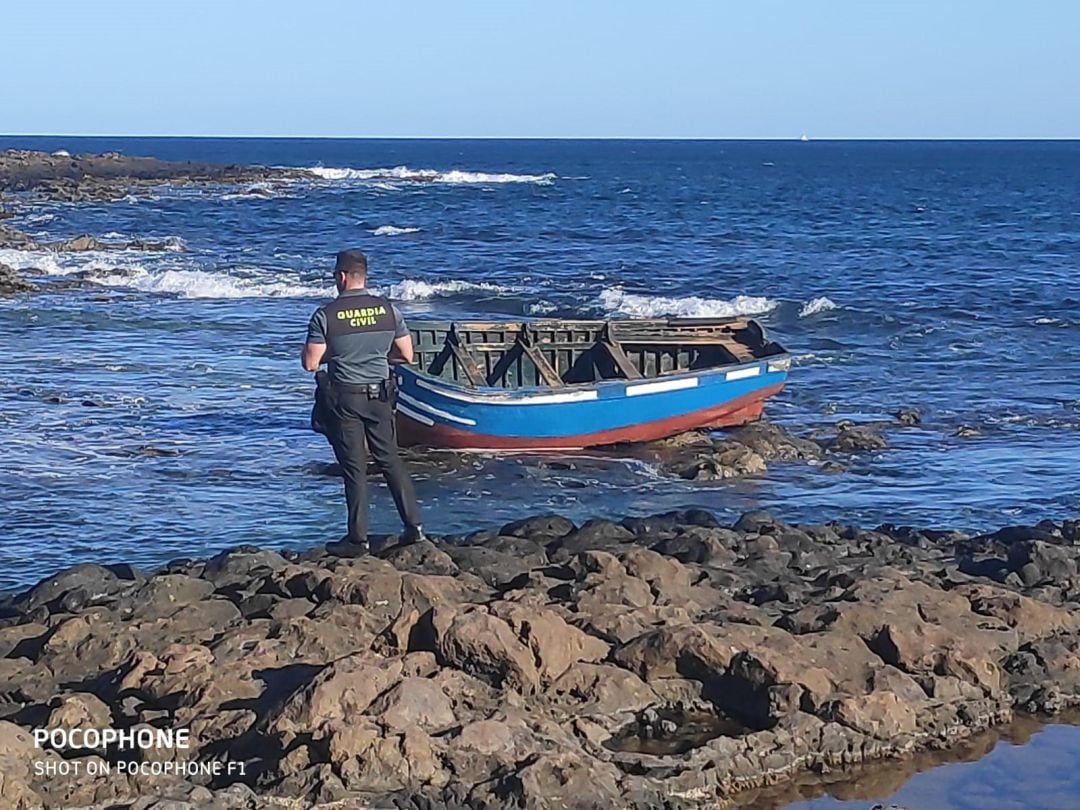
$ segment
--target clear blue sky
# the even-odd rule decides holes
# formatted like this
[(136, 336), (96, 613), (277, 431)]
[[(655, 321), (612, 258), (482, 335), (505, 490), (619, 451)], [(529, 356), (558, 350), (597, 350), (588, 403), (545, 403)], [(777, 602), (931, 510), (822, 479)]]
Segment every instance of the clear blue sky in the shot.
[(5, 72), (0, 82), (0, 133), (412, 136), (796, 137), (804, 131), (812, 137), (1080, 137), (1080, 3), (1070, 0), (789, 0), (608, 2), (604, 0), (427, 0), (374, 2), (337, 0), (7, 0), (0, 11), (0, 48)]

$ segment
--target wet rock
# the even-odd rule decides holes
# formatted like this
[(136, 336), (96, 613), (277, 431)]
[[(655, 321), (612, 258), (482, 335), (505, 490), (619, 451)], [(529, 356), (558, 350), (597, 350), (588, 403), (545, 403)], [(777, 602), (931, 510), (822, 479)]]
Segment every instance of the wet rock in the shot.
[(706, 451), (697, 453), (689, 459), (669, 465), (668, 469), (683, 479), (697, 481), (714, 481), (764, 473), (767, 469), (764, 459), (750, 448), (738, 442), (716, 442)]
[(10, 295), (27, 292), (31, 292), (37, 289), (36, 285), (26, 280), (12, 268), (4, 264), (0, 263), (0, 296)]
[(130, 587), (132, 583), (122, 579), (109, 568), (92, 564), (84, 564), (66, 570), (40, 583), (19, 597), (19, 604), (26, 610), (33, 610), (39, 607), (45, 607), (55, 611), (65, 599), (80, 603), (76, 605), (69, 604), (68, 608), (75, 607), (88, 606)]
[(172, 615), (185, 606), (198, 603), (210, 597), (215, 590), (213, 582), (183, 574), (160, 574), (149, 579), (135, 590), (124, 601), (121, 606), (122, 611), (128, 614), (136, 615), (143, 619), (164, 618)]
[(894, 417), (899, 424), (906, 426), (916, 426), (921, 424), (922, 418), (919, 410), (911, 407), (904, 407), (899, 409), (894, 413)]
[(62, 242), (51, 245), (52, 249), (62, 252), (76, 252), (99, 251), (105, 250), (109, 247), (90, 235), (82, 235)]
[(544, 536), (554, 538), (563, 537), (575, 531), (576, 527), (573, 522), (562, 516), (552, 514), (532, 517), (510, 523), (501, 528), (498, 535), (526, 537)]
[(837, 435), (829, 442), (829, 449), (834, 452), (843, 453), (853, 453), (873, 451), (886, 449), (888, 444), (885, 438), (871, 427), (858, 425), (847, 422), (842, 422), (837, 425)]
[(795, 436), (778, 424), (765, 421), (760, 421), (738, 428), (730, 433), (731, 438), (749, 448), (767, 461), (776, 460), (812, 460), (821, 458), (824, 454), (822, 447), (815, 441)]
[(248, 185), (258, 182), (282, 182), (317, 179), (304, 169), (275, 168), (254, 166), (216, 165), (163, 161), (152, 158), (128, 156), (112, 153), (70, 156), (27, 150), (9, 150), (0, 153), (0, 191), (27, 192), (38, 198), (64, 202), (85, 202), (121, 199), (128, 195), (142, 193), (164, 183), (176, 186)]
[(27, 234), (6, 224), (0, 223), (0, 248), (20, 250), (35, 250), (39, 247), (35, 240)]
[(595, 519), (588, 521), (579, 528), (548, 545), (549, 556), (554, 561), (563, 561), (583, 551), (615, 549), (625, 546), (634, 540), (634, 534), (624, 527), (609, 520)]
[(252, 584), (253, 578), (271, 574), (287, 566), (289, 562), (277, 552), (251, 547), (243, 547), (219, 554), (208, 561), (201, 576), (215, 585), (217, 590), (225, 590), (235, 586)]
[(778, 424), (761, 421), (713, 436), (700, 432), (685, 433), (647, 446), (643, 451), (667, 473), (688, 480), (708, 482), (761, 474), (765, 472), (767, 461), (808, 461), (820, 459), (824, 453), (823, 446), (812, 440), (795, 436)]

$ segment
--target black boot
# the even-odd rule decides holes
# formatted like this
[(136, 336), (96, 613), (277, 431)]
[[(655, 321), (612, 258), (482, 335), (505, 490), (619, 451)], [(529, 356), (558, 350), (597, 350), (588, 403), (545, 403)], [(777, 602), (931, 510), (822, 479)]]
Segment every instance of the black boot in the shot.
[(344, 557), (358, 557), (369, 553), (369, 547), (367, 542), (357, 542), (352, 540), (345, 536), (341, 541), (327, 543), (325, 547), (328, 552), (337, 556)]
[(423, 531), (422, 526), (418, 525), (406, 526), (400, 538), (400, 545), (408, 545), (420, 542), (427, 539)]

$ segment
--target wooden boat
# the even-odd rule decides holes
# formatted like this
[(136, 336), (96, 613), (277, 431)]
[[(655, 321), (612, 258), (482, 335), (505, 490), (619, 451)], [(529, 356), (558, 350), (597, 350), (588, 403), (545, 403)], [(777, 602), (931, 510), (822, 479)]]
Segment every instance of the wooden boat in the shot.
[(783, 389), (791, 359), (784, 347), (768, 340), (761, 325), (749, 319), (699, 319), (576, 321), (540, 319), (523, 322), (410, 322), (416, 349), (415, 364), (398, 367), (398, 426), (401, 443), (446, 448), (514, 451), (575, 449), (626, 442), (652, 441), (692, 429), (741, 425), (759, 419), (765, 399)]

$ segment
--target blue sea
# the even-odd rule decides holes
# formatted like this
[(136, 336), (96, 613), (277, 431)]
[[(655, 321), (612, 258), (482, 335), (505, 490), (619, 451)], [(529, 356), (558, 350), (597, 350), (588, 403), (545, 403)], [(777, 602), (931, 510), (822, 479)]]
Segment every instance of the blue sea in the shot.
[[(643, 461), (589, 453), (569, 458), (462, 456), (437, 452), (412, 463), (429, 529), (440, 534), (494, 526), (529, 513), (556, 511), (575, 518), (650, 513), (694, 504), (727, 516), (764, 507), (791, 521), (842, 521), (980, 529), (1080, 513), (1080, 142), (772, 142), (35, 138), (5, 137), (0, 147), (122, 153), (207, 162), (317, 167), (319, 180), (267, 187), (169, 188), (111, 203), (28, 206), (10, 223), (48, 240), (88, 233), (104, 239), (174, 239), (185, 251), (70, 254), (0, 251), (0, 263), (42, 271), (45, 293), (0, 301), (0, 539), (0, 588), (17, 588), (79, 561), (126, 561), (148, 566), (246, 543), (302, 549), (341, 536), (345, 516), (338, 481), (328, 473), (329, 447), (307, 427), (312, 384), (297, 362), (308, 316), (331, 291), (331, 255), (342, 247), (359, 247), (369, 254), (373, 283), (412, 317), (755, 315), (796, 357), (788, 389), (767, 407), (767, 416), (800, 433), (843, 419), (882, 420), (904, 405), (922, 410), (921, 426), (888, 431), (889, 450), (853, 458), (842, 473), (803, 464), (774, 463), (763, 477), (706, 487), (668, 479)], [(374, 494), (373, 529), (393, 531), (397, 518), (384, 487)]]

